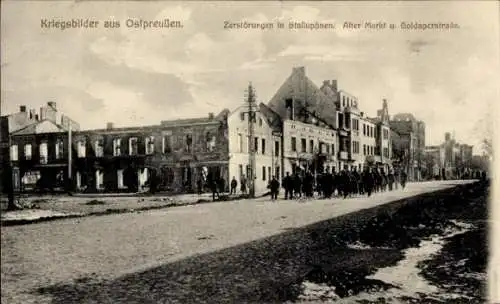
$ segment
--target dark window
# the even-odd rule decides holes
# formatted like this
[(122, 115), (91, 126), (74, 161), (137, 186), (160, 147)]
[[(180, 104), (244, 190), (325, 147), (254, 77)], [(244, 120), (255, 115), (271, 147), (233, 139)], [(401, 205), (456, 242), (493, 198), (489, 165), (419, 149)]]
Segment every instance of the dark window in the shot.
[(303, 138), (301, 140), (301, 152), (306, 152), (306, 140), (307, 139)]
[(262, 154), (265, 154), (266, 144), (265, 146), (265, 141), (264, 137), (261, 141), (261, 144)]
[(279, 156), (280, 154), (279, 155), (280, 151), (280, 145), (279, 141), (275, 141), (275, 156)]
[(266, 179), (266, 168), (264, 165), (262, 168), (262, 180), (265, 181)]
[(296, 144), (296, 139), (297, 138), (293, 137), (291, 139), (291, 148), (293, 152), (296, 152), (297, 151), (296, 147), (297, 149)]
[(314, 140), (311, 139), (310, 141), (309, 150), (310, 153), (314, 153)]
[(254, 140), (254, 152), (258, 153), (256, 152), (258, 152), (258, 137), (255, 137)]

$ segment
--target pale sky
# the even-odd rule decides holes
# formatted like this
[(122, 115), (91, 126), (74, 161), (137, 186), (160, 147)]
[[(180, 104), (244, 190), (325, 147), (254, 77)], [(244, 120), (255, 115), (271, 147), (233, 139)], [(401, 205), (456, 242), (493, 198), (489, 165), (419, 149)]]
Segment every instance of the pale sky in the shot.
[[(1, 1), (2, 113), (16, 112), (21, 104), (37, 109), (48, 101), (55, 101), (60, 110), (80, 123), (84, 129), (105, 127), (106, 122), (114, 122), (116, 126), (132, 126), (157, 123), (161, 120), (200, 116), (226, 108), (233, 109), (242, 103), (247, 83), (252, 81), (260, 101), (267, 103), (296, 66), (305, 66), (307, 75), (320, 87), (324, 79), (337, 79), (340, 88), (358, 97), (360, 110), (374, 117), (384, 98), (388, 99), (390, 116), (399, 112), (410, 112), (427, 125), (427, 145), (439, 144), (444, 138), (444, 132), (454, 130), (457, 140), (478, 146), (485, 130), (492, 126), (493, 104), (499, 100), (499, 5), (497, 1), (479, 2), (351, 2), (247, 2), (180, 2), (90, 1), (63, 2), (35, 1), (9, 2)], [(290, 21), (315, 21), (336, 23), (336, 30), (224, 30), (224, 21)], [(41, 18), (90, 18), (101, 21), (100, 29), (41, 29)], [(125, 21), (131, 17), (152, 20), (168, 18), (183, 21), (183, 29), (157, 29), (141, 30), (126, 28)], [(405, 31), (398, 28), (401, 22), (453, 22), (460, 25), (460, 29), (450, 30)], [(377, 20), (396, 23), (397, 30), (342, 30), (344, 21), (360, 22)], [(102, 27), (104, 20), (119, 20), (121, 25), (120, 29), (106, 29)]]

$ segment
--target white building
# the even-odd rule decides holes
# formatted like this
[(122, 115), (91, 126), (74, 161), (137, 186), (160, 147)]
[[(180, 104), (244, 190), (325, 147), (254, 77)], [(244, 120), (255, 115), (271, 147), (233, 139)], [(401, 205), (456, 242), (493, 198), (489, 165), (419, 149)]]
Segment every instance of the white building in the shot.
[(301, 170), (309, 170), (315, 173), (319, 168), (318, 160), (320, 157), (324, 169), (332, 169), (336, 167), (337, 161), (336, 155), (338, 144), (338, 137), (335, 130), (306, 123), (294, 120), (285, 120), (283, 123), (283, 144), (284, 168), (285, 172), (295, 173), (297, 168)]
[[(257, 110), (254, 126), (254, 138), (250, 138), (249, 131), (249, 123), (248, 106), (244, 105), (240, 106), (228, 115), (229, 161), (229, 183), (235, 177), (238, 182), (239, 189), (242, 176), (246, 178), (249, 176), (250, 163), (249, 154), (251, 147), (255, 152), (255, 162), (256, 166), (254, 174), (255, 178), (255, 193), (260, 194), (266, 192), (268, 183), (272, 176), (276, 176), (280, 180), (282, 176), (281, 145), (281, 139), (278, 121), (273, 121), (273, 117), (269, 115), (269, 109), (265, 109), (265, 107), (262, 103)], [(249, 185), (247, 183), (247, 190)]]

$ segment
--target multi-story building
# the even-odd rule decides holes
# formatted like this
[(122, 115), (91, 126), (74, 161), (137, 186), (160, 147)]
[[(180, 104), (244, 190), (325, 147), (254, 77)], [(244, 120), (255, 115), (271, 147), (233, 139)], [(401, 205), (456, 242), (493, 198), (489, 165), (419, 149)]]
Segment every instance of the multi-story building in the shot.
[[(292, 69), (292, 74), (288, 77), (269, 102), (268, 106), (283, 119), (284, 126), (283, 130), (284, 138), (291, 142), (285, 143), (284, 147), (292, 146), (292, 138), (296, 138), (296, 151), (290, 150), (293, 154), (284, 155), (290, 164), (297, 163), (294, 159), (306, 159), (311, 158), (309, 144), (311, 140), (315, 143), (323, 142), (331, 144), (326, 151), (326, 145), (322, 145), (325, 152), (327, 165), (338, 170), (355, 168), (361, 170), (364, 165), (377, 165), (388, 169), (391, 163), (390, 134), (389, 130), (388, 115), (378, 117), (374, 119), (368, 118), (358, 107), (359, 102), (357, 97), (337, 88), (337, 80), (325, 80), (319, 89), (305, 74), (305, 69), (301, 67)], [(384, 102), (384, 113), (387, 113), (387, 102)], [(306, 141), (302, 147), (302, 137)], [(304, 148), (306, 152), (301, 152)]]
[(434, 146), (429, 146), (425, 147), (425, 166), (428, 172), (432, 173), (432, 177), (437, 177), (445, 179), (460, 178), (469, 174), (473, 167), (473, 146), (465, 144), (458, 144), (448, 131), (445, 135), (445, 140), (442, 144)]
[[(48, 139), (45, 135), (36, 135), (41, 134), (60, 133), (70, 129), (78, 131), (80, 127), (79, 124), (67, 116), (59, 112), (55, 102), (47, 102), (47, 104), (41, 107), (38, 115), (35, 109), (28, 110), (24, 104), (19, 107), (19, 112), (6, 115), (1, 117), (1, 128), (4, 135), (2, 136), (3, 146), (8, 145), (9, 149), (2, 149), (0, 157), (2, 161), (2, 168), (9, 168), (8, 176), (3, 175), (3, 184), (7, 184), (5, 178), (12, 179), (15, 192), (21, 189), (22, 182), (21, 176), (25, 176), (24, 171), (34, 161), (30, 157), (31, 149), (38, 147), (36, 140), (43, 138)], [(20, 150), (18, 143), (11, 141), (14, 135), (27, 150)], [(29, 159), (19, 160), (19, 156), (24, 157), (25, 153)], [(29, 172), (26, 175), (31, 176)], [(30, 181), (34, 178), (28, 178)]]
[(227, 181), (228, 177), (227, 110), (215, 117), (212, 113), (207, 118), (199, 118), (170, 121), (162, 121), (159, 125), (125, 128), (115, 128), (110, 122), (105, 129), (79, 131), (69, 131), (49, 120), (40, 121), (13, 133), (11, 137), (11, 161), (19, 170), (19, 175), (14, 177), (27, 190), (37, 184), (38, 188), (49, 189), (67, 186), (78, 191), (96, 192), (103, 191), (136, 191), (144, 187), (152, 174), (158, 175), (160, 182), (159, 188), (176, 192), (183, 191), (188, 192), (194, 190), (198, 179), (205, 179), (210, 176), (221, 176)]
[(395, 115), (394, 115), (390, 121), (390, 128), (399, 135), (392, 141), (393, 149), (397, 151), (399, 159), (397, 160), (398, 164), (406, 173), (409, 181), (417, 181), (422, 179), (423, 157), (425, 146), (425, 125), (422, 121), (418, 121), (411, 113), (400, 113)]
[(250, 172), (250, 158), (251, 148), (254, 152), (256, 168), (254, 168), (254, 185), (256, 193), (263, 193), (267, 191), (267, 185), (274, 175), (278, 180), (282, 175), (282, 161), (281, 123), (279, 118), (268, 109), (264, 104), (255, 105), (255, 114), (253, 138), (250, 138), (249, 125), (249, 107), (243, 104), (228, 115), (229, 152), (229, 182), (234, 177), (240, 185), (242, 179), (246, 181), (248, 187)]

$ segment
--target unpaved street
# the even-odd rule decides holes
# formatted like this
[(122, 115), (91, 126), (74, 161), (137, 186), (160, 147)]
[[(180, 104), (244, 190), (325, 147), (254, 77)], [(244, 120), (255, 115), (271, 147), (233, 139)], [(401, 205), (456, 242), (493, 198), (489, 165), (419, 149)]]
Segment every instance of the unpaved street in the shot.
[(285, 201), (271, 202), (267, 199), (245, 200), (179, 207), (161, 210), (136, 213), (72, 219), (22, 226), (8, 227), (2, 228), (2, 303), (30, 303), (51, 302), (47, 299), (33, 293), (34, 289), (60, 282), (66, 282), (86, 276), (97, 278), (115, 278), (127, 273), (133, 273), (158, 265), (167, 263), (197, 254), (233, 246), (279, 233), (287, 230), (400, 199), (453, 186), (468, 181), (444, 181), (409, 184), (408, 189), (378, 194), (370, 198), (362, 198), (304, 201)]

